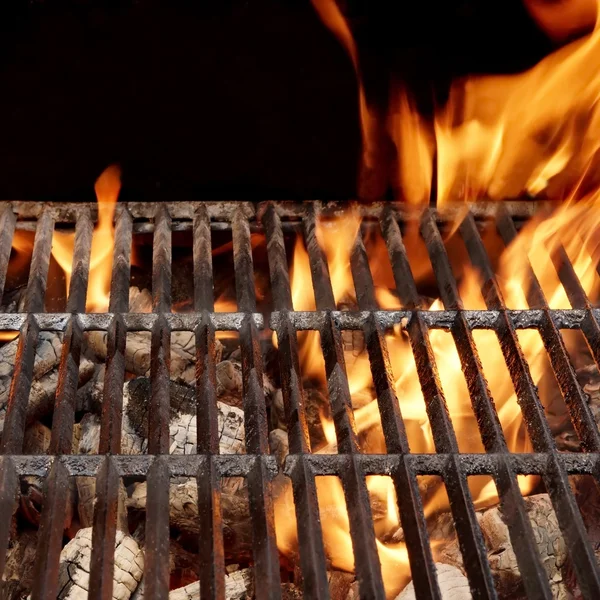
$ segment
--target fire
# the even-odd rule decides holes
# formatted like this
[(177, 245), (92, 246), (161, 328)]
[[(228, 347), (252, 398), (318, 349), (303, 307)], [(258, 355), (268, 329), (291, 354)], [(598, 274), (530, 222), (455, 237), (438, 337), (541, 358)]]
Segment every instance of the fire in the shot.
[[(600, 114), (598, 110), (600, 95), (600, 27), (593, 28), (597, 15), (597, 0), (571, 0), (567, 2), (544, 2), (540, 0), (524, 0), (529, 12), (547, 34), (557, 41), (563, 41), (575, 34), (593, 30), (590, 35), (560, 48), (523, 73), (507, 76), (470, 76), (453, 82), (447, 103), (437, 108), (432, 123), (419, 116), (407, 89), (393, 75), (390, 82), (387, 114), (381, 114), (367, 103), (360, 67), (359, 52), (349, 27), (334, 0), (312, 0), (316, 11), (347, 51), (357, 74), (363, 145), (363, 166), (359, 188), (371, 199), (382, 196), (390, 184), (395, 188), (398, 196), (411, 203), (428, 202), (435, 163), (437, 175), (436, 187), (438, 204), (459, 200), (472, 201), (482, 197), (499, 199), (530, 195), (562, 199), (567, 193), (580, 196), (598, 183), (597, 168), (600, 145)], [(383, 157), (386, 138), (394, 143), (399, 157), (386, 185), (372, 186), (365, 178), (373, 178), (372, 172), (378, 169), (385, 178), (389, 160)]]
[[(563, 203), (550, 217), (532, 219), (500, 256), (498, 278), (506, 304), (511, 308), (527, 308), (525, 293), (529, 285), (528, 265), (532, 265), (552, 308), (571, 308), (550, 257), (557, 248), (564, 247), (589, 298), (597, 297), (599, 279), (595, 268), (600, 260), (600, 193), (584, 201)], [(397, 325), (386, 337), (396, 389), (412, 453), (434, 453), (435, 446), (409, 340), (403, 328)], [(456, 347), (451, 334), (442, 330), (431, 330), (429, 335), (460, 451), (466, 453), (482, 453), (484, 449)], [(495, 332), (478, 329), (474, 337), (510, 452), (528, 452), (532, 450), (512, 383)], [(405, 546), (387, 541), (401, 524), (394, 487), (389, 477), (369, 476), (366, 483), (376, 510), (375, 527), (386, 591), (391, 598), (410, 580), (410, 573)], [(321, 220), (317, 222), (317, 238), (327, 258), (336, 302), (356, 308), (355, 292), (350, 267), (350, 254), (356, 235), (361, 235), (360, 222), (353, 210), (335, 221)], [(357, 430), (364, 452), (386, 453), (386, 449), (366, 351), (357, 357), (347, 351), (346, 362)], [(323, 526), (324, 543), (329, 559), (336, 568), (350, 571), (354, 569), (352, 547), (341, 481), (335, 477), (318, 477), (317, 488)], [(387, 251), (381, 237), (366, 237), (365, 241), (381, 309), (397, 309), (400, 304), (394, 292)], [(295, 310), (315, 310), (309, 259), (302, 240), (299, 236), (295, 244), (291, 275), (292, 297)], [(326, 390), (325, 370), (318, 332), (299, 332), (301, 368), (306, 379)], [(294, 554), (296, 537), (291, 492), (287, 487), (279, 496), (275, 507), (278, 542), (282, 553)], [(539, 382), (545, 370), (546, 353), (539, 334), (534, 330), (521, 330), (518, 335), (535, 384)], [(474, 268), (463, 267), (459, 292), (467, 309), (484, 309), (479, 276)], [(424, 478), (422, 489), (426, 518), (449, 509), (445, 488), (432, 478)], [(488, 478), (469, 478), (469, 486), (476, 508), (482, 508), (498, 503), (496, 487)], [(321, 419), (327, 444), (312, 451), (323, 453), (336, 453), (335, 424), (325, 413)], [(424, 280), (431, 271), (427, 254), (410, 249), (416, 241), (408, 235), (405, 241), (416, 260), (416, 270)], [(538, 483), (536, 477), (518, 477), (523, 495), (531, 493)], [(444, 307), (439, 299), (429, 305), (429, 310), (440, 310)]]
[[(98, 220), (93, 234), (91, 250), (86, 310), (90, 312), (107, 312), (109, 304), (112, 258), (114, 243), (114, 213), (120, 189), (120, 169), (114, 165), (107, 168), (96, 181), (95, 188), (98, 204)], [(65, 273), (67, 290), (69, 290), (71, 275), (74, 244), (74, 234), (55, 231), (53, 239), (52, 252), (53, 256)]]

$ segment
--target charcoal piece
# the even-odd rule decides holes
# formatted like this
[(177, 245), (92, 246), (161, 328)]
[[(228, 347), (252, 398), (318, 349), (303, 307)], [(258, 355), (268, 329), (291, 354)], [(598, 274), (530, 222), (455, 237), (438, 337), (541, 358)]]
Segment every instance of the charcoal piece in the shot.
[[(33, 381), (38, 380), (59, 365), (62, 349), (62, 334), (54, 332), (43, 331), (39, 333), (33, 369)], [(3, 427), (6, 412), (9, 393), (14, 371), (19, 338), (18, 338), (0, 347), (0, 431)]]
[[(63, 600), (74, 600), (86, 596), (89, 589), (89, 579), (92, 543), (92, 528), (83, 528), (63, 549), (60, 556), (59, 573), (59, 590), (58, 599)], [(116, 534), (114, 557), (114, 574), (112, 598), (116, 600), (128, 600), (139, 584), (144, 570), (144, 555), (138, 544), (130, 535), (118, 530)]]
[(15, 536), (11, 537), (6, 556), (6, 561), (4, 573), (2, 577), (3, 584), (2, 589), (2, 598), (9, 600), (19, 600), (27, 596), (30, 592), (33, 580), (35, 561), (35, 557), (38, 541), (38, 530), (25, 528), (20, 530)]
[[(538, 494), (524, 498), (525, 507), (532, 526), (539, 553), (549, 578), (553, 597), (565, 597), (567, 592), (564, 571), (567, 559), (567, 550), (550, 500), (547, 494)], [(515, 598), (524, 596), (523, 582), (518, 568), (516, 556), (511, 542), (508, 529), (503, 519), (500, 507), (496, 506), (476, 513), (485, 541), (490, 565), (497, 589), (500, 597)], [(462, 558), (456, 537), (436, 548), (436, 561), (455, 566), (463, 571)]]
[(271, 454), (275, 455), (280, 466), (282, 468), (289, 453), (289, 441), (287, 432), (277, 428), (269, 433), (269, 443)]
[[(252, 541), (252, 529), (247, 494), (243, 491), (230, 492), (224, 489), (221, 495), (221, 504), (226, 555), (239, 559), (251, 556), (253, 548)], [(170, 484), (170, 521), (171, 527), (186, 533), (196, 535), (200, 534), (198, 512), (198, 493), (196, 481), (192, 480), (182, 484)], [(147, 482), (140, 482), (134, 484), (127, 501), (127, 507), (131, 510), (145, 510), (147, 498)]]
[[(252, 569), (247, 569), (237, 570), (232, 573), (225, 575), (225, 600), (241, 600), (246, 598), (248, 593), (252, 586), (253, 578)], [(169, 593), (169, 600), (200, 600), (200, 587), (199, 582), (194, 582), (184, 587), (173, 590)]]
[[(438, 582), (443, 600), (471, 600), (472, 597), (468, 580), (464, 574), (457, 568), (453, 566), (441, 563), (436, 563)], [(396, 597), (396, 600), (417, 600), (417, 596), (411, 581), (406, 588)]]

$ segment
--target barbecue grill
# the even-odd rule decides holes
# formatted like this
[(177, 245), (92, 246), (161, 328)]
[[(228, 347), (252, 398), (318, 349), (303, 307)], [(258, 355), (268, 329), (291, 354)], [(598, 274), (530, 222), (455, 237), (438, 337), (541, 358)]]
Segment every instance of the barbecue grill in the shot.
[[(365, 476), (386, 474), (393, 479), (417, 597), (441, 598), (417, 480), (418, 474), (443, 477), (471, 590), (475, 598), (496, 598), (494, 583), (466, 477), (485, 474), (493, 477), (528, 598), (553, 597), (516, 478), (520, 474), (540, 475), (550, 497), (584, 598), (600, 598), (600, 572), (568, 478), (573, 474), (599, 475), (600, 435), (561, 336), (560, 329), (581, 329), (596, 363), (600, 365), (600, 311), (592, 307), (564, 251), (552, 257), (574, 309), (551, 311), (532, 270), (528, 295), (529, 310), (507, 310), (480, 235), (480, 221), (496, 228), (507, 244), (516, 236), (518, 225), (541, 207), (534, 202), (478, 203), (465, 213), (459, 228), (471, 260), (481, 273), (486, 310), (465, 310), (439, 229), (464, 208), (412, 209), (400, 203), (356, 204), (366, 224), (381, 226), (403, 310), (380, 310), (361, 235), (357, 237), (350, 257), (359, 310), (337, 311), (326, 259), (316, 240), (315, 223), (318, 215), (334, 215), (348, 204), (302, 202), (119, 203), (117, 209), (109, 313), (85, 314), (85, 305), (95, 205), (1, 202), (0, 207), (0, 294), (1, 298), (15, 229), (36, 229), (24, 312), (0, 314), (0, 330), (20, 330), (17, 357), (0, 449), (0, 547), (7, 548), (19, 478), (30, 474), (46, 478), (32, 599), (56, 599), (68, 479), (79, 475), (97, 478), (89, 598), (111, 598), (120, 477), (136, 477), (148, 480), (144, 581), (146, 598), (169, 597), (169, 480), (173, 477), (196, 477), (198, 486), (200, 585), (203, 598), (223, 598), (225, 565), (220, 498), (220, 477), (245, 477), (252, 523), (255, 596), (262, 599), (281, 597), (280, 564), (275, 536), (272, 481), (278, 472), (277, 459), (269, 454), (267, 408), (262, 387), (263, 359), (258, 333), (267, 326), (276, 331), (281, 381), (291, 449), (283, 470), (291, 480), (296, 513), (303, 592), (306, 598), (329, 598), (327, 567), (315, 482), (317, 475), (335, 475), (341, 479), (347, 504), (360, 598), (385, 598)], [(107, 356), (99, 455), (71, 454), (76, 390), (83, 334), (93, 330), (107, 331)], [(169, 454), (169, 364), (171, 331), (195, 331), (196, 349), (197, 453), (188, 455)], [(38, 335), (44, 331), (64, 332), (49, 455), (23, 455), (26, 413)], [(238, 331), (241, 350), (246, 454), (220, 455), (217, 427), (214, 348), (216, 331)], [(148, 454), (135, 456), (121, 454), (125, 336), (132, 331), (151, 331), (151, 391), (148, 410)], [(396, 396), (384, 333), (400, 323), (410, 338), (435, 443), (436, 454), (415, 454), (410, 451), (402, 415), (402, 399)], [(325, 362), (328, 392), (338, 443), (337, 455), (311, 454), (298, 354), (297, 331), (319, 330)], [(364, 333), (387, 449), (384, 455), (360, 453), (345, 367), (342, 331), (359, 330)], [(509, 453), (471, 332), (488, 328), (497, 334), (534, 449), (532, 454)], [(454, 337), (486, 454), (460, 454), (429, 339), (431, 329), (446, 329)], [(538, 329), (585, 453), (559, 453), (516, 333), (521, 329)], [(72, 275), (65, 314), (43, 312), (54, 225), (69, 224), (76, 229)], [(429, 311), (422, 306), (402, 238), (403, 223), (418, 219), (440, 290), (445, 310)], [(193, 231), (194, 292), (193, 313), (171, 313), (171, 232)], [(232, 229), (237, 313), (214, 313), (211, 231)], [(288, 229), (303, 234), (310, 261), (316, 312), (293, 311), (284, 234)], [(129, 294), (132, 237), (153, 232), (152, 281), (153, 313), (129, 313)], [(251, 231), (265, 231), (273, 308), (269, 316), (257, 313)]]

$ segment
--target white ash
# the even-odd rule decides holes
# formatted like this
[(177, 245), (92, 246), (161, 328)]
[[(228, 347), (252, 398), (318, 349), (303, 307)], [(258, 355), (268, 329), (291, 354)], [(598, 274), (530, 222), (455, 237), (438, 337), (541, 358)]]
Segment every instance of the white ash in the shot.
[[(76, 535), (63, 549), (60, 556), (59, 573), (59, 600), (73, 600), (87, 597), (89, 586), (90, 567), (92, 543), (92, 528), (79, 529)], [(128, 600), (139, 584), (144, 570), (144, 558), (143, 553), (137, 542), (129, 535), (117, 529), (114, 556), (114, 575), (112, 599), (117, 600)]]
[[(253, 580), (253, 574), (251, 569), (247, 568), (225, 575), (225, 596), (226, 600), (241, 600), (246, 598), (248, 591), (252, 588)], [(173, 590), (169, 593), (169, 600), (200, 600), (200, 586), (199, 582), (194, 582), (184, 587)]]
[[(567, 586), (563, 574), (567, 556), (567, 550), (550, 500), (547, 494), (537, 494), (524, 498), (525, 507), (531, 523), (537, 547), (549, 579), (553, 598), (559, 599), (568, 598)], [(476, 513), (483, 534), (491, 569), (500, 597), (518, 597), (523, 594), (522, 581), (508, 529), (503, 519), (500, 507), (496, 506)], [(436, 561), (452, 565), (464, 571), (462, 558), (456, 537), (436, 548)]]
[[(467, 578), (459, 569), (453, 566), (440, 563), (436, 563), (437, 574), (438, 582), (443, 600), (471, 600), (472, 596)], [(417, 600), (417, 597), (412, 580), (407, 586), (396, 598), (396, 600)]]
[[(139, 392), (138, 379), (124, 383), (123, 394), (122, 444), (121, 454), (143, 454), (147, 452), (148, 440), (143, 429), (147, 424), (146, 417), (148, 396)], [(242, 410), (224, 403), (217, 401), (220, 452), (224, 454), (244, 453), (244, 414)], [(189, 406), (181, 406), (181, 412), (174, 412), (170, 422), (170, 452), (174, 454), (196, 454), (197, 433), (196, 415), (189, 412), (193, 407)], [(80, 452), (86, 454), (98, 453), (100, 434), (100, 418), (95, 415), (87, 414), (82, 421), (82, 438), (80, 444)], [(136, 386), (135, 399), (131, 396), (132, 386)], [(143, 413), (135, 412), (139, 408)], [(144, 406), (138, 407), (141, 402)]]

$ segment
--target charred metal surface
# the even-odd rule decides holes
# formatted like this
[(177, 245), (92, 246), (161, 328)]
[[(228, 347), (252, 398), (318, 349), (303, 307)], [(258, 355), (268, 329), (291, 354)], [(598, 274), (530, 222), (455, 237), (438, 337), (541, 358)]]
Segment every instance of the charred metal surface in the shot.
[[(114, 544), (118, 524), (119, 488), (123, 477), (148, 480), (144, 585), (147, 597), (168, 598), (169, 480), (175, 477), (195, 477), (198, 488), (200, 579), (203, 598), (224, 598), (225, 562), (220, 478), (245, 477), (253, 535), (255, 594), (260, 599), (281, 597), (280, 564), (275, 537), (273, 480), (291, 485), (298, 528), (298, 545), (304, 597), (329, 599), (327, 566), (315, 476), (337, 476), (343, 485), (361, 597), (385, 598), (372, 515), (365, 478), (369, 475), (389, 475), (394, 483), (415, 589), (420, 597), (441, 597), (416, 476), (437, 475), (444, 480), (465, 566), (474, 598), (496, 598), (486, 548), (466, 479), (472, 475), (493, 476), (528, 596), (550, 598), (550, 588), (517, 481), (517, 474), (541, 475), (549, 494), (584, 598), (600, 598), (600, 575), (569, 481), (571, 474), (600, 474), (600, 436), (563, 343), (560, 329), (581, 329), (600, 367), (600, 310), (592, 307), (563, 248), (551, 255), (573, 309), (551, 310), (532, 271), (528, 310), (507, 310), (478, 229), (478, 220), (493, 218), (507, 244), (517, 235), (513, 217), (528, 218), (540, 203), (476, 204), (466, 216), (462, 206), (415, 210), (399, 203), (355, 205), (369, 227), (380, 227), (385, 241), (402, 310), (380, 310), (361, 230), (353, 245), (350, 264), (357, 299), (353, 310), (337, 310), (326, 257), (317, 241), (316, 226), (320, 216), (334, 217), (349, 207), (346, 203), (265, 202), (260, 204), (227, 202), (150, 204), (134, 203), (117, 205), (109, 310), (106, 314), (85, 314), (93, 223), (97, 217), (96, 205), (0, 202), (0, 293), (4, 286), (13, 233), (18, 229), (36, 231), (24, 313), (0, 314), (0, 330), (20, 330), (18, 352), (0, 449), (0, 551), (7, 547), (19, 476), (40, 476), (46, 481), (33, 598), (55, 598), (68, 485), (70, 477), (96, 477), (96, 492), (89, 597), (110, 598), (113, 586)], [(21, 454), (37, 338), (40, 330), (64, 333), (49, 455), (25, 456)], [(71, 455), (78, 366), (86, 331), (106, 332), (107, 358), (98, 455)], [(173, 331), (194, 331), (196, 348), (196, 414), (198, 435), (195, 454), (169, 454), (169, 374), (170, 336)], [(121, 430), (127, 332), (151, 332), (151, 394), (149, 400), (149, 454), (121, 455)], [(215, 361), (216, 331), (236, 331), (240, 337), (246, 454), (219, 455)], [(538, 329), (586, 453), (559, 454), (516, 332), (520, 329)], [(509, 451), (472, 336), (478, 328), (496, 332), (535, 453), (518, 455)], [(342, 341), (344, 329), (363, 332), (380, 413), (387, 454), (363, 454), (356, 431)], [(429, 338), (434, 328), (453, 334), (486, 453), (461, 454)], [(430, 424), (436, 453), (411, 453), (385, 336), (397, 324), (404, 329), (410, 342)], [(311, 447), (299, 354), (298, 331), (319, 331), (327, 378), (327, 389), (337, 440), (337, 454), (314, 454)], [(281, 383), (290, 449), (281, 473), (268, 445), (267, 397), (263, 388), (263, 355), (260, 330), (267, 324), (276, 332)], [(464, 310), (439, 226), (462, 215), (459, 231), (472, 262), (481, 273), (486, 310)], [(72, 278), (65, 313), (43, 312), (54, 223), (75, 232)], [(411, 220), (419, 224), (441, 291), (445, 310), (429, 311), (421, 302), (403, 241), (401, 223)], [(152, 314), (128, 313), (132, 236), (137, 232), (153, 232)], [(171, 232), (192, 231), (194, 271), (193, 313), (171, 313)], [(215, 313), (211, 234), (224, 228), (232, 231), (237, 313)], [(308, 312), (294, 311), (286, 246), (287, 232), (303, 235), (309, 257), (316, 309)], [(273, 309), (269, 315), (258, 314), (251, 235), (255, 230), (265, 233)]]

